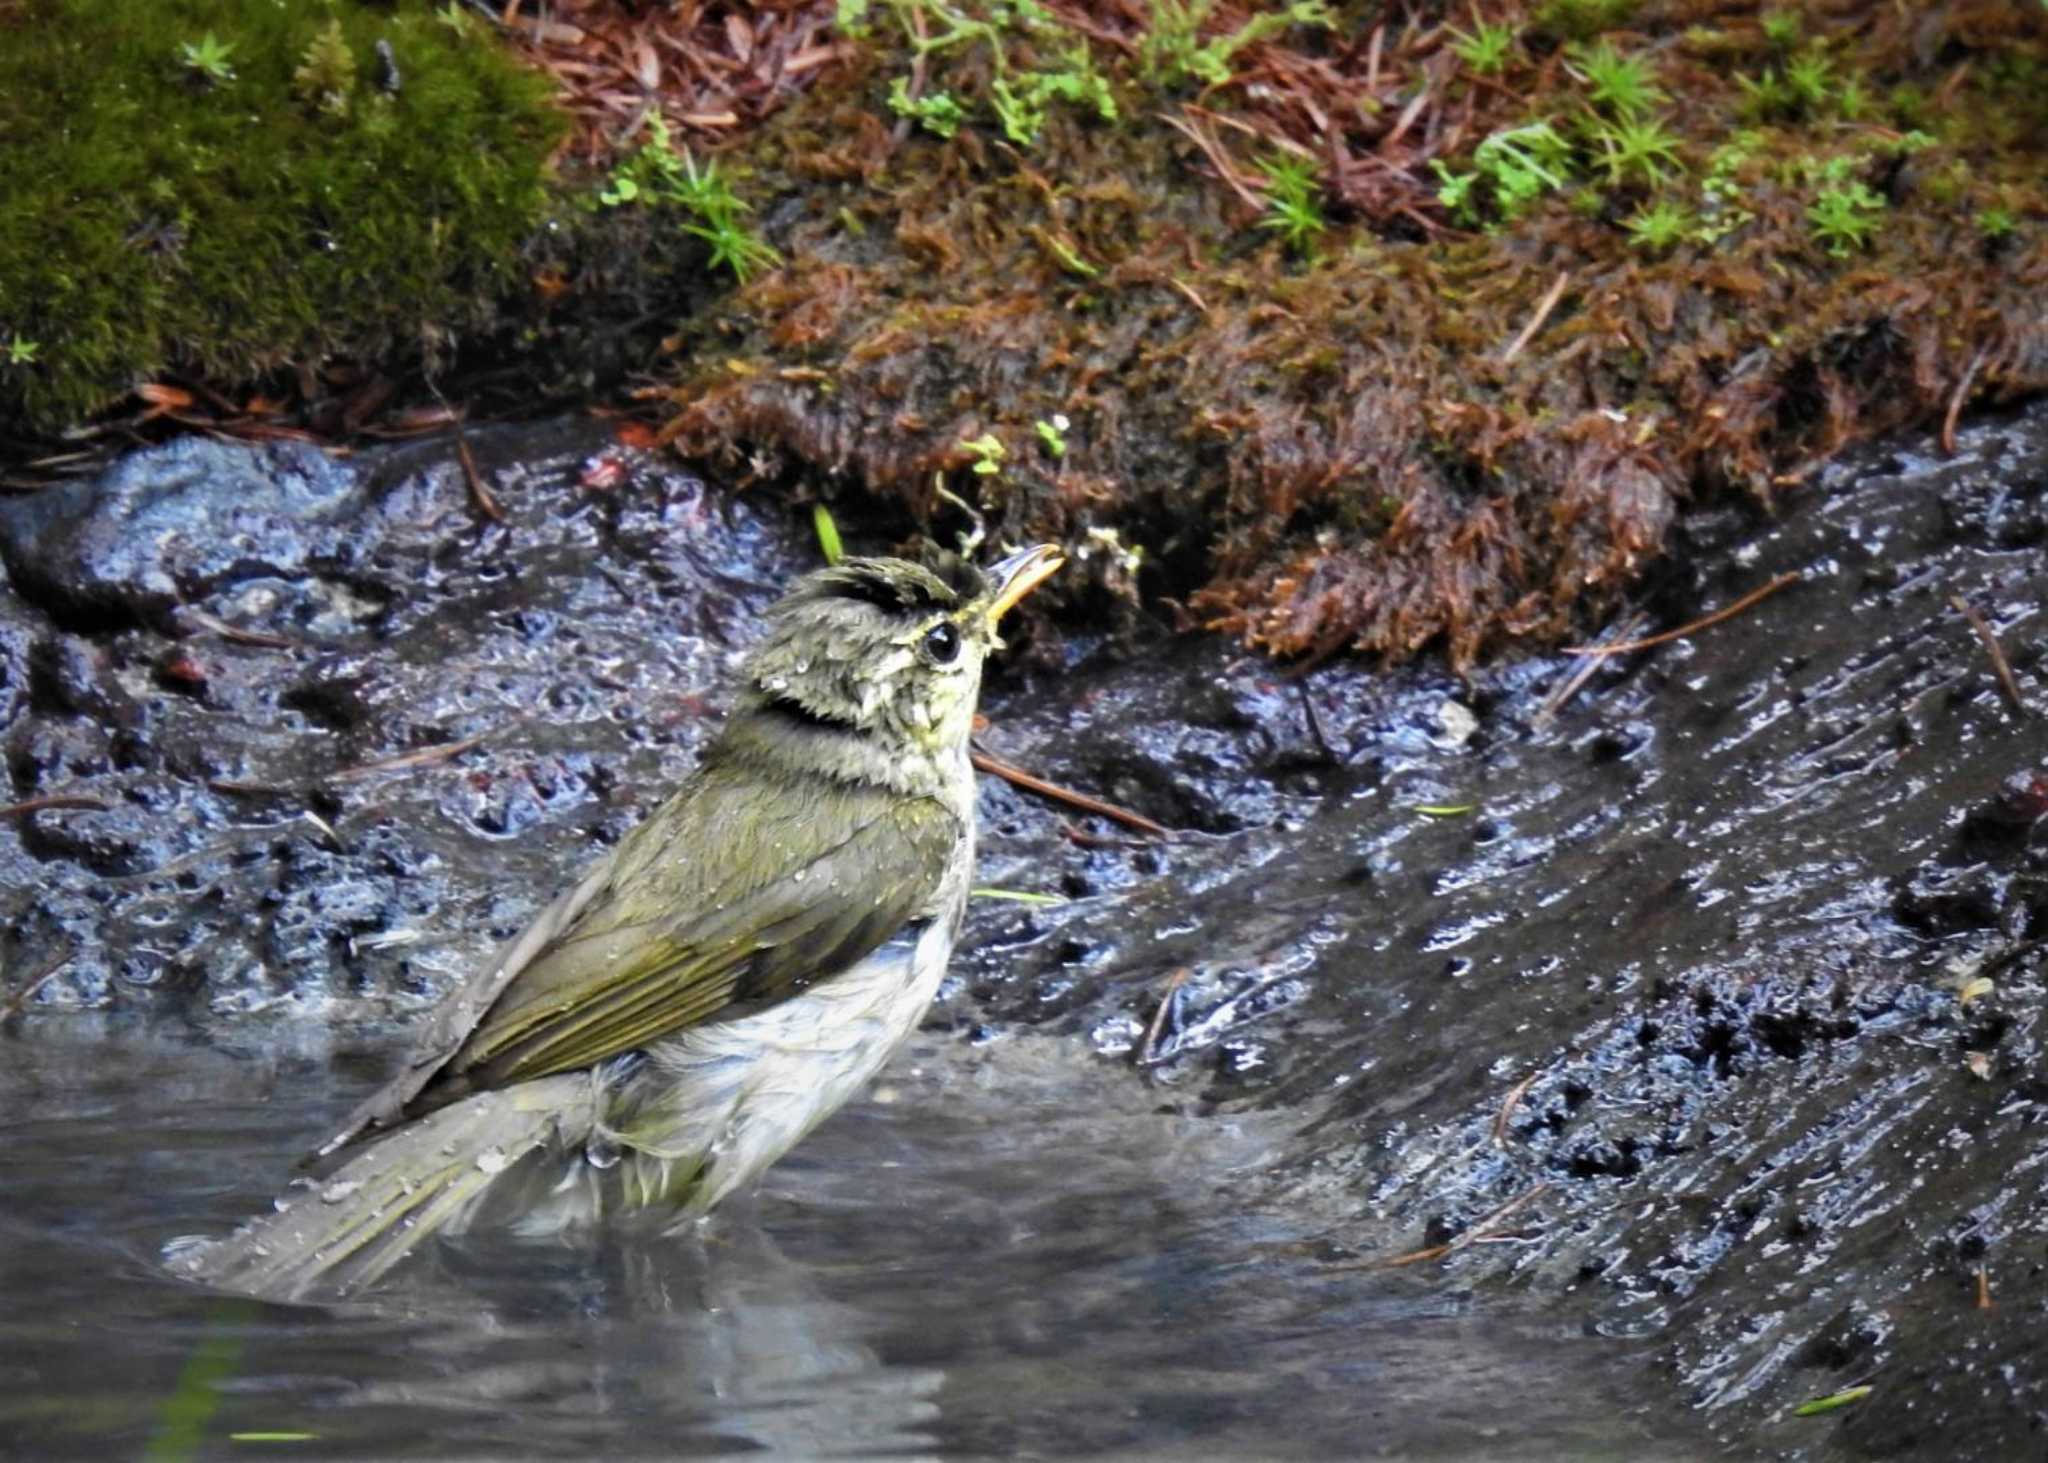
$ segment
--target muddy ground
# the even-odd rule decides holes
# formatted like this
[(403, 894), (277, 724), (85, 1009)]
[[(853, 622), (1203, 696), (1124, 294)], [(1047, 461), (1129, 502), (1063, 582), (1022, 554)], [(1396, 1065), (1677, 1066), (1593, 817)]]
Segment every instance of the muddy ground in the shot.
[[(2048, 711), (2040, 611), (2048, 581), (2048, 408), (1967, 428), (1952, 460), (1921, 439), (1842, 462), (1774, 523), (1727, 512), (1696, 514), (1675, 563), (1639, 602), (1651, 631), (1790, 575), (1770, 599), (1698, 636), (1609, 660), (1559, 707), (1570, 658), (1523, 661), (1470, 679), (1334, 663), (1296, 681), (1220, 642), (1165, 637), (1139, 655), (1077, 627), (1024, 651), (990, 689), (988, 751), (1180, 829), (1163, 843), (986, 783), (984, 882), (1068, 897), (1057, 909), (983, 901), (933, 1022), (982, 1043), (1036, 1031), (1093, 1048), (1134, 1112), (1262, 1109), (1292, 1123), (1245, 1202), (1316, 1217), (1323, 1265), (1359, 1267), (1360, 1284), (1528, 1291), (1609, 1334), (1656, 1338), (1669, 1405), (1722, 1441), (1799, 1456), (2007, 1456), (2038, 1446), (2048, 1403), (2037, 1339), (2048, 1297), (2048, 1080), (2040, 1066), (2038, 939), (2048, 923), (2048, 737), (2012, 710), (1953, 595), (1976, 607), (2005, 644), (2022, 697)], [(0, 827), (1, 960), (15, 992), (52, 967), (12, 1034), (28, 1041), (79, 1006), (132, 1011), (246, 1043), (274, 1022), (344, 1023), (364, 1048), (390, 1048), (413, 1013), (684, 775), (724, 705), (723, 679), (782, 583), (816, 559), (807, 528), (769, 499), (728, 498), (658, 459), (614, 451), (596, 426), (565, 423), (472, 437), (505, 523), (481, 517), (447, 447), (419, 445), (337, 464), (292, 446), (257, 452), (193, 439), (126, 462), (102, 480), (0, 505), (0, 735), (16, 802)], [(1790, 1415), (1805, 1400), (1868, 1383), (1863, 1400), (1816, 1418)]]

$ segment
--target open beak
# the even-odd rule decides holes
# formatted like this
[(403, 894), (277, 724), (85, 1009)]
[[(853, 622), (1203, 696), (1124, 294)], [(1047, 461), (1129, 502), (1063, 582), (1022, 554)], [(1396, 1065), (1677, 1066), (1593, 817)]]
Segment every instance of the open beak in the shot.
[(1065, 563), (1064, 553), (1058, 545), (1040, 544), (1007, 557), (990, 566), (985, 572), (997, 587), (997, 593), (988, 613), (988, 622), (993, 627), (1008, 610)]

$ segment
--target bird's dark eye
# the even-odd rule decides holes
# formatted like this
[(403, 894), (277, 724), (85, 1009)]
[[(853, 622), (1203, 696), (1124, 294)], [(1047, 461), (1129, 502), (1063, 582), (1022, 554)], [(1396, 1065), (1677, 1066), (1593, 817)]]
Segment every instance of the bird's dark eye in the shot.
[(923, 642), (926, 653), (934, 663), (942, 665), (950, 663), (957, 657), (960, 649), (960, 635), (956, 626), (950, 621), (940, 621), (927, 632)]

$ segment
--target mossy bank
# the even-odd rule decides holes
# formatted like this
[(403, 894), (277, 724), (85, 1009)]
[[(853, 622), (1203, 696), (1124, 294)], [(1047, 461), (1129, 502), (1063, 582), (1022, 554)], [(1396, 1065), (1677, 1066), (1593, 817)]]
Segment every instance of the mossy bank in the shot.
[[(450, 377), (451, 397), (617, 394), (627, 378), (679, 447), (747, 486), (833, 501), (891, 531), (952, 537), (973, 504), (999, 538), (1063, 540), (1078, 558), (1059, 593), (1098, 624), (1145, 606), (1291, 656), (1441, 652), (1456, 664), (1593, 630), (1663, 555), (1680, 506), (1716, 497), (1781, 507), (1847, 442), (2048, 384), (2048, 5), (1708, 5), (1696, 0), (1560, 0), (1489, 5), (888, 0), (772, 4), (709, 14), (577, 0), (490, 27), (470, 8), (89, 6), (17, 0), (0, 22), (53, 44), (11, 48), (4, 117), (76, 116), (51, 144), (0, 151), (15, 207), (0, 224), (0, 392), (48, 428), (168, 369), (215, 388), (358, 359), (399, 378), (481, 339), (488, 372)], [(88, 61), (124, 79), (92, 87)], [(355, 427), (353, 409), (310, 424)]]
[(448, 354), (461, 337), (492, 322), (549, 201), (549, 155), (565, 131), (545, 78), (510, 57), (466, 10), (419, 5), (277, 4), (272, 0), (12, 0), (0, 6), (0, 307), (0, 410), (28, 429), (60, 429), (168, 372), (206, 388), (240, 388), (281, 367), (313, 367), (336, 358), (421, 360)]
[(1706, 493), (1775, 505), (1850, 439), (2048, 382), (2048, 197), (2048, 8), (2005, 4), (1761, 6), (1589, 3), (1463, 7), (878, 3), (858, 11), (855, 61), (753, 135), (754, 195), (787, 267), (758, 277), (686, 326), (674, 432), (691, 449), (832, 494), (853, 483), (894, 498), (915, 522), (958, 520), (934, 482), (977, 500), (1007, 536), (1091, 545), (1093, 584), (1124, 596), (1185, 597), (1189, 617), (1288, 655), (1444, 649), (1454, 661), (1588, 631), (1661, 553), (1677, 507)]

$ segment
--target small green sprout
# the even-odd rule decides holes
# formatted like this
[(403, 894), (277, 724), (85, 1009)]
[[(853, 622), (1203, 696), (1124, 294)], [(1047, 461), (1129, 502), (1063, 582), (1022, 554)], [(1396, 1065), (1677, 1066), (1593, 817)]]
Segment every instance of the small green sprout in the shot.
[(1475, 32), (1468, 34), (1453, 27), (1450, 32), (1453, 37), (1452, 50), (1477, 75), (1495, 75), (1505, 69), (1516, 40), (1515, 30), (1506, 24), (1492, 25), (1477, 21), (1475, 15)]
[(1860, 121), (1870, 116), (1875, 110), (1876, 103), (1859, 78), (1851, 77), (1842, 82), (1836, 90), (1835, 101), (1835, 110), (1843, 120), (1853, 122)]
[(1258, 226), (1277, 231), (1287, 246), (1304, 257), (1311, 252), (1316, 237), (1327, 230), (1327, 225), (1320, 208), (1320, 189), (1316, 176), (1317, 168), (1311, 160), (1288, 154), (1264, 160), (1260, 165), (1266, 179), (1267, 212)]
[(996, 77), (991, 84), (990, 100), (1006, 138), (1020, 146), (1028, 146), (1035, 142), (1047, 119), (1043, 98), (1027, 87), (1015, 87), (1005, 77)]
[[(1119, 112), (1107, 80), (1095, 70), (1088, 42), (1063, 28), (1037, 0), (1004, 0), (975, 7), (957, 7), (946, 0), (886, 0), (887, 9), (901, 21), (909, 50), (919, 59), (957, 48), (985, 47), (989, 70), (988, 103), (1005, 138), (1023, 147), (1035, 142), (1046, 123), (1052, 102), (1059, 99), (1093, 112), (1103, 121), (1117, 121)], [(943, 138), (952, 138), (971, 117), (968, 106), (944, 90), (912, 97), (909, 77), (893, 78), (887, 100), (893, 111)], [(871, 4), (840, 0), (838, 24), (851, 36), (868, 35)], [(1019, 69), (1010, 45), (1017, 35), (1031, 36), (1037, 69)]]
[(1604, 38), (1594, 45), (1575, 41), (1568, 49), (1571, 73), (1585, 83), (1592, 104), (1615, 118), (1627, 119), (1641, 116), (1669, 97), (1656, 83), (1650, 63), (1644, 58), (1623, 56)]
[(1883, 197), (1861, 181), (1834, 182), (1822, 189), (1806, 212), (1813, 238), (1833, 257), (1845, 258), (1853, 251), (1867, 247), (1874, 235), (1886, 205)]
[(4, 350), (8, 365), (23, 366), (36, 362), (41, 348), (41, 342), (25, 338), (16, 332), (0, 350)]
[(1091, 55), (1084, 42), (1077, 42), (1069, 53), (1067, 67), (1027, 73), (1022, 82), (1042, 112), (1047, 102), (1057, 99), (1094, 114), (1102, 122), (1119, 121), (1120, 113), (1106, 78), (1093, 69)]
[(686, 148), (679, 153), (671, 146), (671, 133), (657, 112), (649, 116), (649, 140), (620, 166), (598, 196), (605, 206), (620, 206), (644, 200), (651, 204), (674, 204), (693, 217), (683, 230), (709, 243), (711, 268), (727, 268), (741, 284), (757, 271), (781, 264), (780, 254), (746, 227), (741, 216), (752, 209), (738, 197), (712, 161), (699, 166)]
[(1873, 1387), (1868, 1384), (1862, 1384), (1810, 1400), (1793, 1410), (1794, 1417), (1805, 1417), (1822, 1415), (1859, 1402), (1871, 1394)]
[(1788, 85), (1780, 74), (1774, 70), (1759, 78), (1736, 75), (1736, 84), (1743, 94), (1740, 105), (1741, 113), (1750, 120), (1759, 122), (1792, 115), (1796, 109), (1796, 102)]
[(991, 82), (991, 104), (1008, 140), (1026, 147), (1035, 141), (1046, 120), (1050, 101), (1060, 99), (1094, 111), (1102, 121), (1116, 121), (1119, 113), (1105, 78), (1092, 70), (1084, 44), (1076, 48), (1074, 61), (1066, 70), (1025, 72), (1014, 85), (1001, 75)]
[(687, 152), (683, 156), (685, 185), (677, 200), (697, 216), (699, 222), (685, 225), (685, 231), (710, 244), (710, 268), (726, 267), (741, 284), (758, 270), (781, 264), (781, 254), (740, 223), (739, 216), (751, 207), (738, 199), (708, 161), (700, 172)]
[(1788, 52), (1799, 43), (1803, 33), (1803, 20), (1797, 9), (1783, 9), (1769, 12), (1762, 17), (1761, 26), (1764, 39), (1772, 49), (1782, 52)]
[(1669, 201), (1661, 199), (1640, 209), (1623, 224), (1632, 244), (1650, 253), (1663, 253), (1688, 237), (1696, 225), (1691, 210)]
[(870, 0), (837, 0), (834, 23), (837, 29), (846, 34), (858, 38), (867, 34)]
[(209, 30), (199, 41), (183, 43), (179, 50), (179, 61), (193, 77), (209, 85), (223, 84), (233, 79), (235, 73), (229, 59), (234, 49), (233, 44), (222, 42)]
[(1437, 199), (1466, 222), (1477, 222), (1480, 206), (1473, 186), (1482, 178), (1490, 184), (1494, 203), (1503, 221), (1515, 219), (1543, 194), (1564, 187), (1571, 146), (1549, 121), (1540, 121), (1493, 133), (1479, 143), (1472, 156), (1473, 173), (1455, 174), (1438, 159), (1431, 164), (1441, 182)]
[(1677, 138), (1667, 131), (1659, 119), (1628, 117), (1599, 127), (1593, 135), (1599, 149), (1595, 162), (1611, 183), (1620, 184), (1637, 175), (1647, 182), (1660, 183), (1666, 178), (1666, 165), (1678, 167)]
[(1256, 13), (1239, 28), (1201, 43), (1199, 34), (1217, 7), (1217, 0), (1151, 0), (1150, 26), (1141, 44), (1140, 63), (1146, 76), (1169, 87), (1190, 76), (1208, 85), (1223, 85), (1231, 80), (1230, 62), (1238, 51), (1297, 25), (1329, 27), (1336, 21), (1324, 0), (1292, 0), (1284, 7)]
[(1796, 108), (1803, 113), (1821, 111), (1833, 90), (1833, 72), (1831, 64), (1823, 54), (1811, 52), (1789, 61), (1784, 69), (1784, 84)]
[(814, 528), (822, 555), (827, 565), (836, 565), (844, 556), (843, 543), (834, 518), (827, 506), (821, 502), (814, 505), (813, 514)]
[(1093, 279), (1100, 276), (1101, 269), (1083, 257), (1073, 245), (1060, 235), (1048, 230), (1034, 230), (1035, 234), (1066, 271), (1082, 279)]
[(1753, 220), (1756, 215), (1746, 204), (1743, 186), (1738, 174), (1759, 152), (1764, 144), (1763, 134), (1752, 129), (1737, 133), (1727, 142), (1715, 148), (1708, 158), (1707, 173), (1701, 184), (1704, 218), (1694, 230), (1693, 237), (1702, 243), (1711, 244)]
[(356, 61), (339, 18), (331, 18), (324, 28), (315, 32), (292, 75), (292, 91), (302, 101), (329, 117), (342, 118), (349, 114), (356, 80)]
[(913, 119), (927, 130), (942, 138), (951, 139), (967, 116), (965, 109), (948, 92), (936, 91), (913, 100), (908, 93), (908, 78), (900, 76), (892, 81), (888, 99), (889, 106), (897, 115)]
[(1063, 458), (1068, 450), (1065, 434), (1071, 423), (1063, 413), (1056, 413), (1049, 419), (1040, 419), (1034, 422), (1034, 429), (1048, 454), (1055, 459)]
[(993, 433), (984, 433), (979, 438), (958, 442), (958, 447), (970, 455), (974, 460), (971, 472), (981, 476), (992, 476), (999, 473), (1008, 454), (1004, 445)]
[(1765, 150), (1769, 143), (1768, 134), (1758, 129), (1742, 129), (1733, 134), (1728, 141), (1716, 147), (1708, 157), (1709, 173), (1730, 176)]
[(1995, 242), (2006, 239), (2016, 232), (2018, 226), (2016, 217), (2008, 208), (1996, 205), (1982, 210), (1976, 215), (1975, 222), (1980, 235), (1987, 241)]
[(1439, 160), (1432, 160), (1431, 165), (1440, 179), (1437, 195), (1438, 201), (1453, 215), (1470, 221), (1476, 218), (1477, 210), (1471, 193), (1481, 178), (1476, 172), (1455, 173)]

